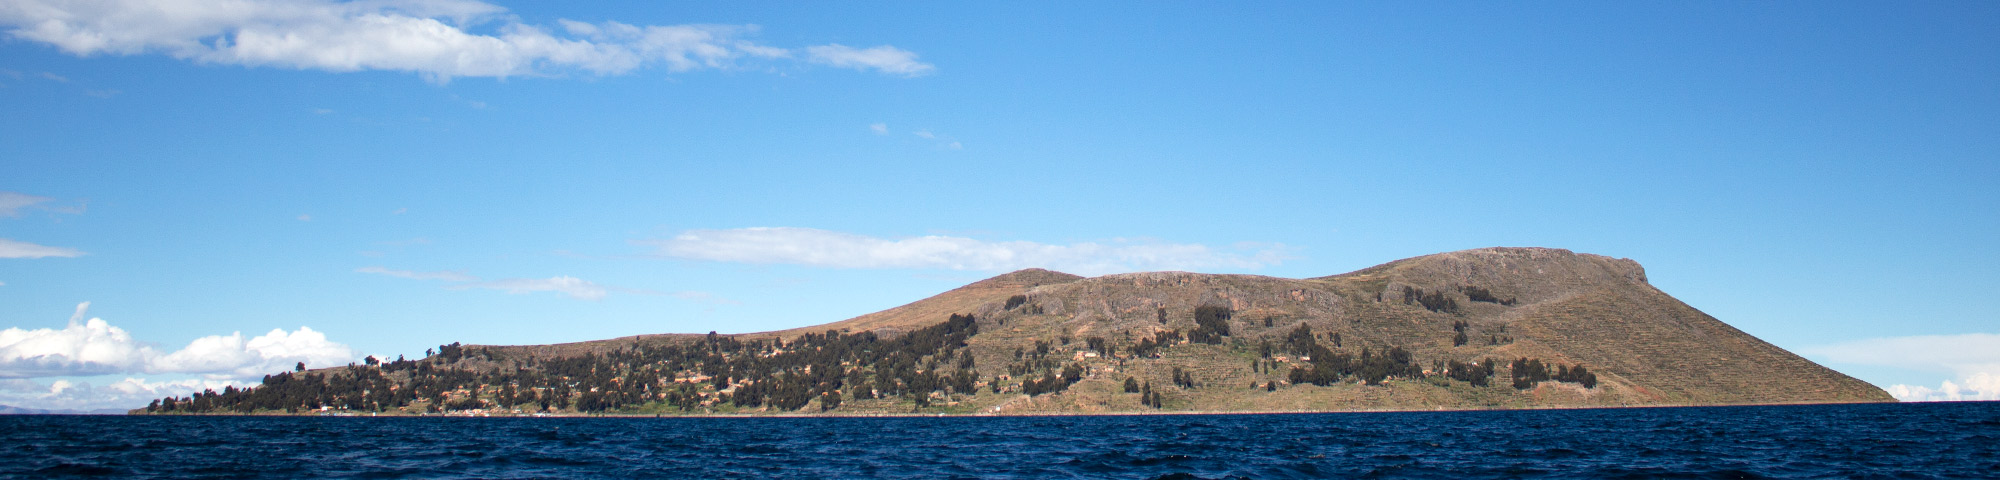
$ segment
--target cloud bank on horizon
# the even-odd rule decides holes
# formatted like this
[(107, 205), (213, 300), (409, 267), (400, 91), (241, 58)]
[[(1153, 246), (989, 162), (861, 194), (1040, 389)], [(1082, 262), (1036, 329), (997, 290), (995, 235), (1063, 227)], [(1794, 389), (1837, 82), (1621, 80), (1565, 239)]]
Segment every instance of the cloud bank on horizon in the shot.
[(290, 368), (301, 362), (314, 367), (345, 364), (358, 357), (347, 345), (330, 341), (324, 334), (303, 326), (290, 332), (277, 328), (263, 335), (246, 338), (241, 332), (197, 338), (180, 350), (164, 352), (134, 338), (126, 331), (100, 318), (83, 319), (90, 302), (82, 302), (66, 327), (33, 329), (10, 328), (0, 331), (0, 378), (24, 378), (121, 374), (196, 374), (214, 378), (252, 378)]
[(1951, 371), (1959, 381), (1944, 380), (1938, 387), (1898, 384), (1884, 388), (1889, 393), (1901, 401), (1937, 401), (2000, 400), (2000, 335), (1983, 333), (1954, 335), (1935, 335), (1877, 338), (1802, 349), (1803, 353), (1823, 356), (1833, 362), (1930, 371)]
[(788, 264), (835, 268), (900, 268), (996, 271), (1042, 268), (1089, 276), (1150, 270), (1253, 269), (1279, 264), (1286, 258), (1283, 244), (1241, 244), (1229, 251), (1198, 244), (1143, 243), (1120, 241), (1109, 244), (1089, 242), (1055, 245), (1024, 241), (991, 242), (962, 237), (934, 235), (893, 240), (849, 233), (797, 227), (756, 227), (735, 229), (685, 231), (669, 239), (637, 242), (655, 247), (658, 255), (671, 258), (757, 264)]
[(673, 72), (736, 68), (749, 61), (803, 60), (807, 63), (909, 77), (931, 74), (936, 67), (918, 60), (918, 54), (889, 45), (859, 48), (834, 43), (793, 49), (762, 45), (746, 39), (758, 30), (754, 25), (633, 25), (612, 21), (593, 23), (559, 18), (557, 28), (523, 23), (499, 6), (474, 0), (390, 0), (339, 2), (323, 0), (26, 0), (0, 3), (0, 25), (10, 37), (46, 44), (76, 56), (161, 54), (198, 63), (350, 72), (376, 70), (413, 72), (440, 84), (456, 77), (513, 77), (582, 72), (602, 76), (623, 74), (656, 65)]
[[(310, 367), (328, 367), (354, 362), (359, 356), (351, 347), (329, 340), (323, 333), (302, 326), (292, 332), (276, 328), (263, 335), (247, 337), (240, 332), (197, 338), (179, 350), (165, 352), (98, 317), (84, 320), (90, 302), (82, 302), (64, 328), (0, 329), (0, 404), (31, 408), (91, 410), (105, 408), (130, 408), (149, 399), (229, 386), (246, 386), (262, 375), (289, 370), (301, 362)], [(154, 381), (129, 377), (98, 388), (87, 382), (60, 379), (45, 385), (31, 379), (53, 377), (86, 377), (103, 375), (167, 375), (181, 378)]]

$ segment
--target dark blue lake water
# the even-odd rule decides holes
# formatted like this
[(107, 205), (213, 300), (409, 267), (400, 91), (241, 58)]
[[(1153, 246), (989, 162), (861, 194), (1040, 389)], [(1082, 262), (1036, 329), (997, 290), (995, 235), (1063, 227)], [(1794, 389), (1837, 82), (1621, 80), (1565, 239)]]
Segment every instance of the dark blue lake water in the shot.
[(19, 478), (86, 476), (182, 478), (317, 477), (397, 478), (816, 477), (956, 477), (1277, 478), (1370, 477), (1407, 478), (2000, 478), (2000, 402), (1961, 403), (1467, 412), (972, 418), (308, 418), (56, 416), (0, 416), (0, 476)]

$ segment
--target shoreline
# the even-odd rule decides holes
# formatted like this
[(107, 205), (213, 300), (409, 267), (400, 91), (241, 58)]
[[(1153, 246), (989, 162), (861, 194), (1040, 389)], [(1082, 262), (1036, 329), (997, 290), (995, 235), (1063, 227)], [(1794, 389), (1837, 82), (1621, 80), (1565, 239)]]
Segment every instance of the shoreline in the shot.
[(1144, 416), (1269, 415), (1472, 412), (1641, 409), (1658, 408), (1750, 407), (1922, 403), (1953, 403), (1949, 402), (1865, 402), (1794, 402), (1719, 404), (1678, 404), (1591, 406), (1542, 406), (1519, 408), (1457, 408), (1256, 411), (1059, 412), (1041, 413), (875, 413), (839, 414), (761, 413), (718, 414), (642, 414), (620, 413), (582, 414), (561, 413), (557, 414), (425, 414), (311, 413), (252, 413), (244, 414), (222, 413), (152, 413), (92, 414), (88, 415), (144, 417), (149, 416), (298, 417), (381, 418), (689, 418), (972, 418), (1053, 417)]

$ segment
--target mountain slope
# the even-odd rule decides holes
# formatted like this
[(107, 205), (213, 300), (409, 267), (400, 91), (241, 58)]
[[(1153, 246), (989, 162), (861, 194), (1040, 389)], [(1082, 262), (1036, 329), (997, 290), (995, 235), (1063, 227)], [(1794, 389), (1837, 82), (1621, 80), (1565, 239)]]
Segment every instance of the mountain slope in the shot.
[(152, 411), (186, 412), (351, 409), (388, 412), (751, 413), (797, 414), (1219, 412), (1509, 408), (1893, 401), (1884, 391), (1744, 334), (1650, 286), (1643, 268), (1633, 261), (1543, 248), (1487, 248), (1416, 257), (1340, 275), (1307, 279), (1166, 272), (1135, 273), (1086, 278), (1038, 269), (1009, 273), (892, 309), (815, 327), (740, 335), (649, 335), (571, 344), (528, 346), (445, 346), (427, 359), (276, 375), (260, 389), (166, 400)]

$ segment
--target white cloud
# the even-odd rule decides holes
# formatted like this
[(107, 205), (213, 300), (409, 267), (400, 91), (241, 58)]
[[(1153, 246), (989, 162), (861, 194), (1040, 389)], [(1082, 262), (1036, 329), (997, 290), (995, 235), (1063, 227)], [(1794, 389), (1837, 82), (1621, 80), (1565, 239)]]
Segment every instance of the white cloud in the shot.
[(1945, 381), (1937, 388), (1899, 384), (1890, 386), (1886, 390), (1898, 399), (1906, 401), (1983, 400), (2000, 400), (2000, 335), (1983, 333), (1875, 338), (1832, 345), (1800, 349), (1804, 353), (1823, 356), (1831, 362), (1932, 371), (1949, 371), (1955, 375), (1959, 382)]
[(1908, 402), (1923, 401), (1985, 401), (2000, 400), (2000, 375), (1984, 372), (1979, 372), (1960, 379), (1961, 384), (1949, 380), (1943, 381), (1938, 388), (1933, 388), (1900, 384), (1892, 385), (1884, 390), (1899, 400)]
[(886, 135), (889, 133), (889, 129), (885, 123), (876, 123), (869, 125), (869, 129), (875, 134), (880, 135)]
[[(595, 23), (558, 19), (561, 32), (519, 22), (502, 7), (473, 0), (385, 0), (342, 2), (323, 0), (20, 0), (0, 4), (0, 23), (12, 37), (49, 44), (74, 56), (160, 54), (203, 63), (338, 71), (384, 70), (413, 72), (439, 83), (455, 77), (506, 77), (579, 71), (599, 75), (623, 74), (650, 65), (662, 65), (672, 71), (731, 68), (739, 58), (791, 58), (791, 50), (757, 44), (740, 38), (756, 32), (753, 26), (703, 25), (637, 26), (611, 21)], [(915, 60), (916, 54), (888, 46), (860, 50), (832, 45), (809, 48), (813, 62), (913, 77), (934, 68)]]
[(522, 294), (538, 292), (555, 292), (577, 299), (594, 301), (603, 299), (611, 289), (632, 292), (643, 292), (647, 291), (602, 286), (585, 280), (567, 276), (561, 276), (543, 279), (516, 278), (482, 281), (479, 277), (455, 271), (421, 272), (371, 267), (356, 268), (357, 273), (369, 273), (416, 280), (437, 280), (456, 283), (445, 287), (454, 290), (479, 289), (500, 290), (510, 294)]
[(347, 346), (327, 340), (324, 334), (303, 326), (293, 332), (275, 329), (264, 335), (245, 340), (240, 332), (225, 336), (199, 337), (180, 350), (165, 354), (98, 317), (80, 322), (90, 304), (84, 301), (64, 329), (33, 329), (8, 328), (0, 331), (0, 378), (20, 378), (138, 373), (178, 373), (201, 374), (219, 378), (249, 378), (286, 369), (301, 361), (314, 368), (353, 362), (357, 355)]
[[(139, 372), (144, 370), (148, 359), (156, 355), (152, 348), (136, 340), (126, 331), (97, 318), (80, 323), (74, 316), (65, 328), (24, 330), (19, 328), (0, 329), (0, 378), (87, 375)], [(76, 316), (80, 318), (89, 305), (85, 302), (79, 305)]]
[(17, 217), (22, 209), (29, 206), (54, 200), (50, 198), (24, 194), (15, 192), (0, 192), (0, 216), (11, 217)]
[(205, 390), (221, 391), (230, 386), (241, 388), (255, 384), (250, 380), (185, 379), (155, 380), (127, 377), (99, 387), (86, 380), (57, 379), (46, 384), (28, 379), (0, 379), (0, 405), (49, 410), (97, 411), (102, 410), (127, 410), (144, 407), (152, 400), (169, 396), (185, 396)]
[(84, 253), (75, 249), (63, 247), (53, 247), (0, 238), (0, 258), (25, 258), (32, 259), (50, 257), (59, 257), (70, 258), (84, 255)]
[(370, 273), (400, 278), (422, 280), (440, 280), (454, 282), (469, 282), (478, 281), (477, 277), (456, 271), (420, 272), (405, 270), (394, 270), (376, 266), (355, 269), (356, 273)]
[(806, 47), (806, 51), (811, 61), (836, 67), (863, 70), (873, 69), (880, 72), (913, 77), (928, 74), (935, 70), (935, 66), (917, 60), (918, 55), (913, 52), (886, 45), (860, 49), (838, 44)]
[(1282, 245), (1251, 246), (1228, 252), (1197, 244), (1136, 243), (1123, 241), (1106, 244), (1089, 242), (1066, 245), (1052, 245), (1023, 241), (991, 242), (952, 236), (927, 236), (894, 240), (808, 228), (764, 227), (723, 230), (689, 230), (670, 239), (642, 242), (656, 246), (660, 255), (687, 259), (764, 264), (791, 264), (839, 268), (918, 268), (999, 271), (1036, 267), (1087, 275), (1155, 270), (1191, 270), (1216, 268), (1253, 269), (1282, 262), (1284, 249)]
[(338, 365), (351, 362), (360, 355), (346, 345), (330, 341), (323, 333), (302, 326), (292, 333), (276, 328), (263, 335), (245, 339), (241, 332), (197, 338), (181, 350), (152, 359), (148, 366), (150, 373), (193, 373), (206, 374), (221, 378), (249, 378), (291, 369), (300, 361), (311, 367)]
[(302, 221), (309, 222), (314, 218), (309, 214), (301, 214), (296, 217), (297, 220)]
[(515, 278), (457, 285), (448, 288), (459, 289), (477, 288), (502, 290), (510, 294), (523, 294), (537, 292), (557, 292), (577, 299), (593, 301), (602, 299), (606, 294), (605, 288), (591, 282), (567, 276), (559, 276), (545, 279), (537, 279)]
[(936, 135), (929, 131), (925, 130), (913, 131), (913, 135), (923, 138), (928, 139), (935, 139)]

